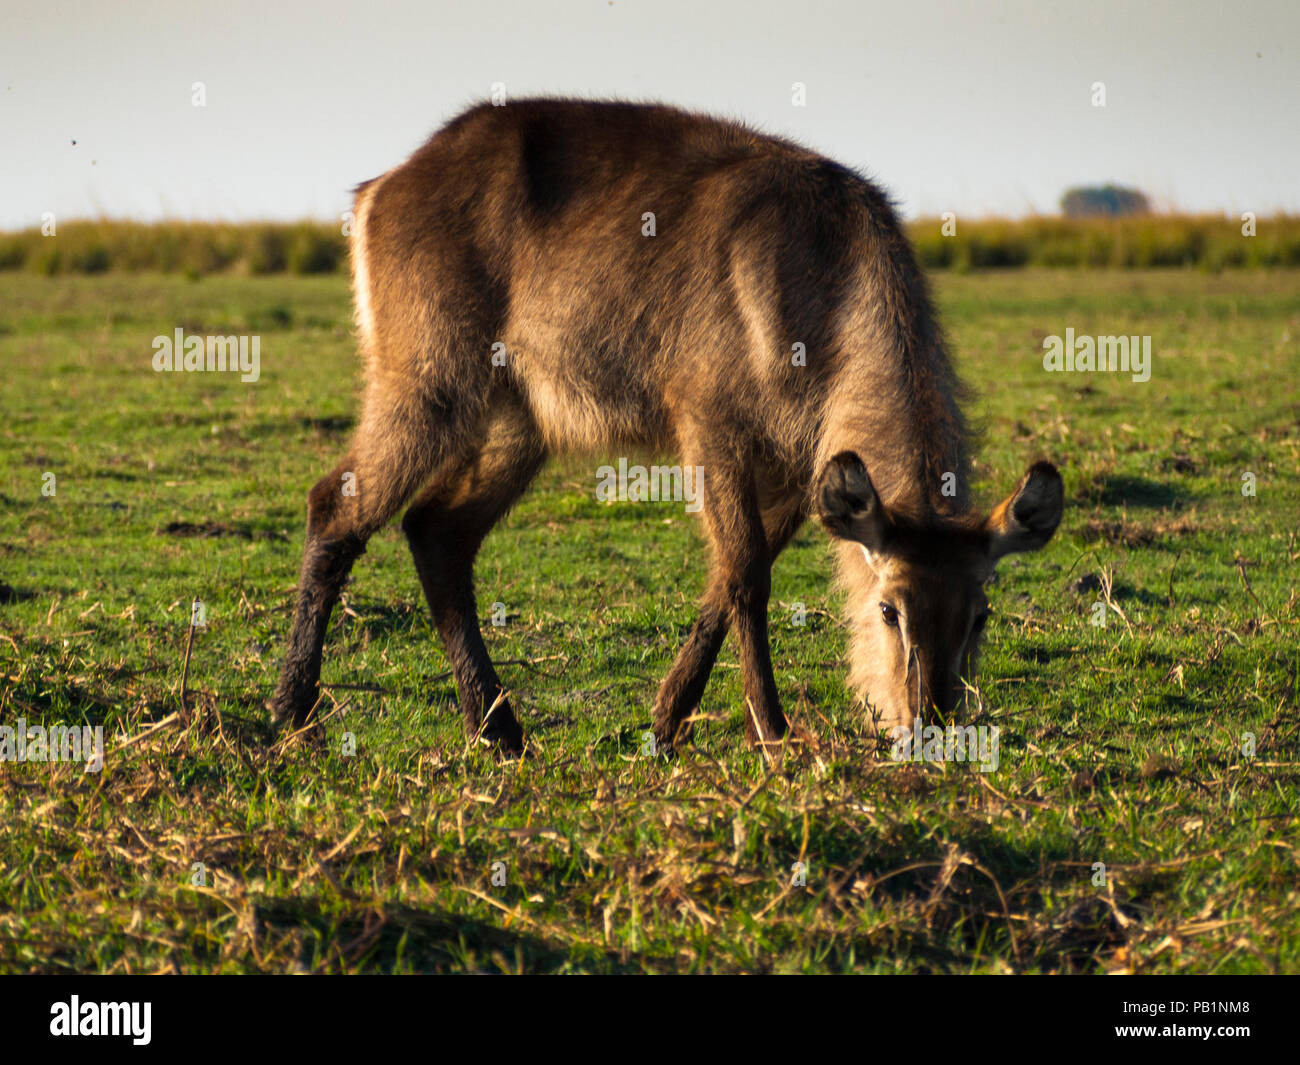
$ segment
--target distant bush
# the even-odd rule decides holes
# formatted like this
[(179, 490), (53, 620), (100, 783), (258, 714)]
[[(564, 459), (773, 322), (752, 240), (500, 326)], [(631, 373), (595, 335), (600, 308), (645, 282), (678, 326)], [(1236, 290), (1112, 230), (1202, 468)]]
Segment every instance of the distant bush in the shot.
[(14, 269), (22, 266), (26, 260), (29, 250), (27, 243), (18, 236), (12, 236), (0, 241), (0, 270)]
[(1010, 222), (998, 223), (994, 222), (976, 228), (962, 247), (958, 248), (955, 265), (960, 269), (1002, 268), (1023, 266), (1029, 262), (1032, 254), (1032, 248), (1024, 233), (1016, 223)]
[(32, 263), (36, 271), (45, 276), (54, 276), (62, 271), (63, 257), (59, 248), (55, 247), (46, 247), (39, 249), (37, 254), (32, 257)]
[(71, 258), (70, 266), (74, 271), (89, 274), (105, 273), (111, 265), (109, 251), (106, 245), (98, 242), (75, 251)]
[(289, 236), (284, 226), (265, 225), (254, 228), (251, 232), (251, 245), (247, 260), (250, 272), (257, 274), (266, 274), (283, 272), (287, 268)]
[(1069, 188), (1064, 194), (1060, 202), (1061, 212), (1068, 218), (1118, 217), (1148, 214), (1151, 208), (1146, 195), (1139, 190), (1108, 184), (1103, 186)]
[(331, 273), (337, 270), (344, 253), (343, 241), (338, 231), (308, 224), (295, 227), (289, 249), (288, 266), (296, 274), (308, 274)]

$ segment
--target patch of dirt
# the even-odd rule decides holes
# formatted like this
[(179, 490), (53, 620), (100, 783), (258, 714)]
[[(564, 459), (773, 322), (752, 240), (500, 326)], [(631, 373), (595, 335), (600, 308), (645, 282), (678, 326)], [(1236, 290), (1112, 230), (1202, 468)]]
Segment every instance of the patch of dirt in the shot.
[(1200, 468), (1198, 463), (1187, 454), (1178, 454), (1164, 458), (1161, 463), (1161, 469), (1165, 472), (1189, 473), (1194, 474), (1199, 472)]
[(351, 430), (355, 423), (353, 418), (349, 416), (324, 416), (320, 417), (304, 417), (300, 420), (303, 427), (315, 430), (319, 432), (328, 434), (345, 432)]
[(1199, 531), (1198, 525), (1186, 519), (1154, 522), (1149, 524), (1091, 519), (1082, 528), (1081, 535), (1086, 542), (1099, 541), (1127, 547), (1144, 547), (1166, 539), (1184, 536)]
[(934, 785), (928, 778), (924, 770), (917, 766), (908, 765), (896, 771), (891, 780), (892, 789), (899, 795), (910, 798), (919, 798), (927, 795), (934, 791)]
[(1096, 784), (1094, 773), (1085, 769), (1079, 769), (1073, 775), (1069, 784), (1070, 790), (1075, 793), (1087, 793), (1092, 791)]
[(1175, 764), (1168, 759), (1153, 753), (1145, 761), (1140, 771), (1141, 779), (1148, 781), (1156, 781), (1171, 778), (1177, 776)]

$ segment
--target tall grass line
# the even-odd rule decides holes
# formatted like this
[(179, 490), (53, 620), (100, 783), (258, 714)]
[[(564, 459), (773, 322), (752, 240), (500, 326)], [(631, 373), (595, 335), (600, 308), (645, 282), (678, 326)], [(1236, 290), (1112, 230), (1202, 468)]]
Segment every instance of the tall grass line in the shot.
[(345, 268), (346, 240), (338, 225), (307, 221), (292, 223), (246, 223), (90, 221), (59, 222), (53, 235), (46, 235), (38, 228), (0, 234), (0, 271), (24, 269), (42, 275), (152, 272), (181, 273), (196, 277), (220, 272), (252, 275), (333, 273)]
[[(1240, 221), (1211, 215), (1151, 215), (1118, 219), (1072, 219), (1045, 216), (1018, 220), (998, 219), (958, 220), (953, 234), (945, 236), (941, 219), (920, 219), (906, 226), (922, 265), (930, 269), (963, 271), (1037, 266), (1075, 268), (1198, 268), (1208, 270), (1300, 266), (1300, 216), (1282, 215), (1257, 219), (1255, 236), (1244, 236)], [(213, 273), (262, 274), (315, 274), (339, 272), (346, 267), (346, 239), (339, 225), (310, 221), (291, 223), (250, 223), (70, 221), (59, 223), (54, 234), (46, 235), (38, 228), (0, 234), (0, 270), (24, 270), (43, 275), (143, 272), (183, 273), (196, 278)]]
[(956, 220), (955, 233), (945, 236), (941, 219), (921, 219), (907, 226), (922, 265), (931, 269), (971, 270), (1031, 266), (1071, 268), (1197, 268), (1212, 271), (1228, 268), (1300, 266), (1300, 216), (1280, 215), (1255, 219), (1255, 235), (1245, 236), (1242, 221), (1213, 215), (1168, 214), (1112, 218), (1071, 218), (1044, 216), (1015, 220), (1002, 219)]

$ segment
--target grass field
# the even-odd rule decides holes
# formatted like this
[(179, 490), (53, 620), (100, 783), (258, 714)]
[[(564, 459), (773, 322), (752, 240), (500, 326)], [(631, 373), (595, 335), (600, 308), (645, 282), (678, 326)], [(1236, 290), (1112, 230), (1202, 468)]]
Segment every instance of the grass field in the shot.
[[(308, 487), (342, 455), (353, 419), (356, 364), (342, 277), (0, 276), (0, 724), (103, 724), (108, 747), (103, 772), (36, 762), (0, 764), (0, 971), (1020, 971), (1300, 972), (1300, 661), (1296, 581), (1300, 488), (1300, 273), (1095, 272), (1030, 270), (940, 277), (937, 297), (986, 433), (976, 472), (986, 505), (1005, 495), (1029, 461), (1044, 456), (1062, 467), (1069, 497), (1061, 532), (1043, 552), (1005, 560), (993, 588), (979, 723), (1001, 727), (1000, 768), (895, 764), (849, 702), (826, 536), (808, 525), (774, 570), (773, 652), (787, 713), (821, 739), (769, 768), (745, 745), (738, 669), (729, 643), (705, 697), (695, 745), (670, 762), (641, 753), (654, 692), (691, 620), (704, 575), (698, 533), (679, 505), (597, 503), (594, 461), (552, 467), (487, 544), (477, 569), (481, 617), (503, 603), (507, 623), (484, 628), (534, 753), (504, 765), (463, 738), (452, 685), (397, 526), (375, 536), (334, 619), (325, 655), (327, 745), (268, 749), (268, 698), (287, 634)], [(1072, 327), (1077, 334), (1151, 334), (1152, 379), (1043, 372), (1041, 339)], [(152, 372), (152, 337), (186, 333), (261, 335), (261, 378)], [(195, 596), (207, 614), (194, 636), (183, 712), (181, 680)]]

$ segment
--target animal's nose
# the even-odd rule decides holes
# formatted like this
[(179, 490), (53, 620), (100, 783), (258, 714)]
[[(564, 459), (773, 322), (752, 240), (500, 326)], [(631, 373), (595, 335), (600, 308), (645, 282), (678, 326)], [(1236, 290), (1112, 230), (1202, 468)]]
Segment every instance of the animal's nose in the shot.
[(919, 650), (913, 649), (910, 656), (910, 665), (914, 678), (910, 687), (917, 700), (914, 712), (926, 716), (936, 713), (943, 715), (950, 713), (955, 706), (957, 690), (954, 675), (949, 670), (931, 667), (926, 657)]
[(946, 670), (924, 671), (921, 692), (921, 706), (928, 711), (934, 711), (946, 715), (955, 708), (957, 691), (953, 676)]

